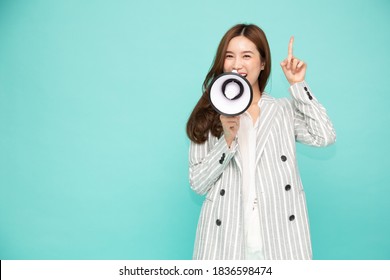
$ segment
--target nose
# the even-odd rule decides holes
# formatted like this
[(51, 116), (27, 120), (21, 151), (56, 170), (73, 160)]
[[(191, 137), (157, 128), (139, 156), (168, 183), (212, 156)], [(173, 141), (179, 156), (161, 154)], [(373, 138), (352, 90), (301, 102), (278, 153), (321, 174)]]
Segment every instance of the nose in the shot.
[(236, 58), (234, 62), (233, 67), (234, 70), (238, 70), (242, 68), (242, 62), (240, 58)]

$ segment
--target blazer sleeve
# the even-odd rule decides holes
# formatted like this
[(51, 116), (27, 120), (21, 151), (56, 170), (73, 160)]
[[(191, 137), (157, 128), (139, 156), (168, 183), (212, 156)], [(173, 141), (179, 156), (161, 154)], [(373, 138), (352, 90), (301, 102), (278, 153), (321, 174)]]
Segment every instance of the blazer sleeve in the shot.
[(335, 142), (336, 138), (336, 134), (331, 121), (329, 118), (325, 109), (318, 101), (305, 81), (291, 85), (290, 89), (289, 89), (293, 99), (294, 119), (294, 128), (296, 141), (309, 145), (320, 147), (329, 145)]
[(226, 167), (236, 152), (237, 148), (237, 141), (233, 142), (230, 149), (227, 145), (226, 141), (223, 136), (218, 139), (209, 133), (209, 137), (207, 141), (201, 144), (197, 144), (191, 141), (189, 153), (189, 175), (191, 188), (198, 194), (203, 195), (207, 193), (221, 176)]

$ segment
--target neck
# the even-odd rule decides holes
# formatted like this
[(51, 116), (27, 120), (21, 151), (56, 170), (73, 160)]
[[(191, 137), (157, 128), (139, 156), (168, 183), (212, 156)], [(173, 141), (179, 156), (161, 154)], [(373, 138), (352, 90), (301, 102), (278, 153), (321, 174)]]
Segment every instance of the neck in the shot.
[(251, 105), (252, 104), (257, 104), (259, 101), (262, 95), (262, 94), (259, 89), (260, 88), (253, 88), (253, 97)]

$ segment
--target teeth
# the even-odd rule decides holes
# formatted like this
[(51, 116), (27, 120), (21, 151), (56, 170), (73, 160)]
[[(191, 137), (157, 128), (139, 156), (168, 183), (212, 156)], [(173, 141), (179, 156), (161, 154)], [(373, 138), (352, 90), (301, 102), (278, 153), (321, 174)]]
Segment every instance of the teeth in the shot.
[(232, 70), (232, 73), (235, 73), (240, 75), (244, 77), (248, 76), (246, 75), (248, 74), (240, 73), (236, 70)]

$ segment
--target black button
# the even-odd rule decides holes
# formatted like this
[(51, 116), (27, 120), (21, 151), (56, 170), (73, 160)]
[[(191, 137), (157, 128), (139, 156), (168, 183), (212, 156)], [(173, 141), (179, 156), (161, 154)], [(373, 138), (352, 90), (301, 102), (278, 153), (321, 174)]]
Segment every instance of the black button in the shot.
[(304, 90), (307, 91), (308, 91), (307, 87), (304, 87)]
[(223, 196), (224, 196), (225, 192), (225, 190), (223, 188), (220, 192), (220, 195)]
[(289, 184), (285, 186), (285, 190), (287, 191), (291, 190), (291, 184), (290, 186)]
[(221, 165), (224, 161), (225, 157), (225, 153), (223, 153), (221, 159), (220, 158), (219, 162)]
[(216, 225), (219, 226), (221, 225), (221, 222), (218, 218), (216, 221)]
[(292, 214), (289, 218), (290, 221), (294, 221), (295, 220), (295, 216), (293, 215)]
[(283, 155), (282, 154), (281, 159), (284, 163), (287, 159), (287, 157)]
[(307, 92), (307, 95), (310, 100), (314, 99), (313, 98), (309, 92)]

